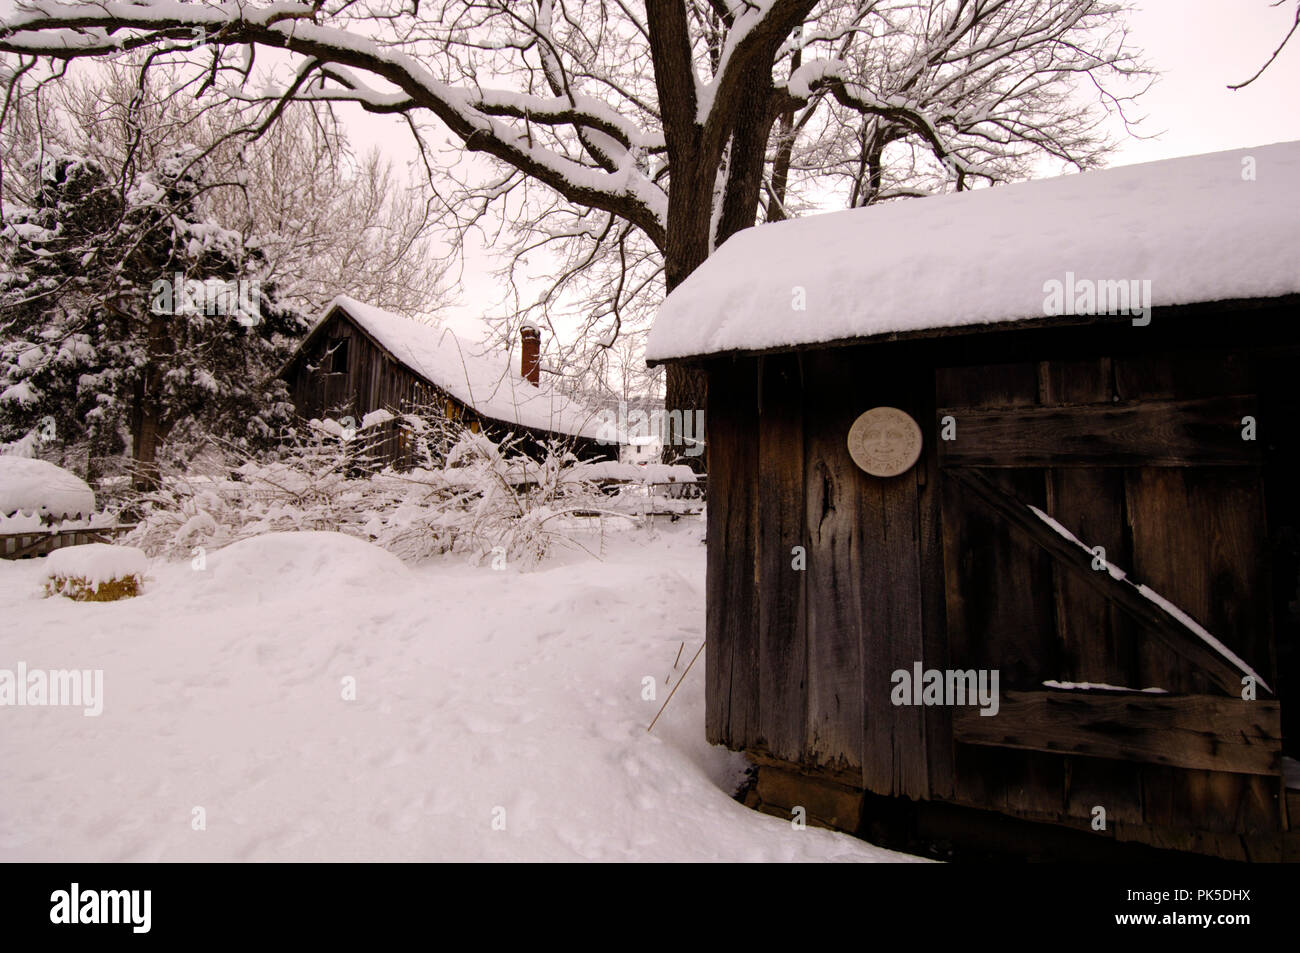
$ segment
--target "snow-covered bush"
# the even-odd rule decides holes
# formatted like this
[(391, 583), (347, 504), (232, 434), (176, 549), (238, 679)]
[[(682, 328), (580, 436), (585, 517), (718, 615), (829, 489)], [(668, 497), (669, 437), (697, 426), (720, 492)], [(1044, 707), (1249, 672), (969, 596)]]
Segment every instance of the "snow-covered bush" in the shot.
[(138, 595), (148, 566), (148, 558), (139, 548), (97, 543), (57, 549), (47, 557), (45, 567), (47, 574), (44, 593), (48, 596), (61, 595), (76, 601), (113, 601)]
[[(278, 458), (258, 460), (234, 454), (227, 469), (208, 473), (165, 474), (159, 489), (137, 500), (139, 522), (127, 541), (151, 554), (174, 558), (202, 558), (208, 550), (264, 533), (290, 531), (338, 531), (375, 543), (408, 561), (456, 551), (480, 558), (501, 552), (511, 561), (530, 566), (543, 558), (557, 540), (571, 538), (574, 514), (604, 512), (608, 502), (591, 482), (576, 475), (575, 458), (562, 445), (553, 445), (541, 461), (516, 453), (512, 437), (500, 442), (445, 419), (408, 415), (395, 422), (386, 416), (368, 417), (359, 430), (335, 421), (315, 421), (290, 439)], [(398, 423), (422, 465), (401, 472), (378, 465), (375, 447), (394, 432), (383, 428)]]

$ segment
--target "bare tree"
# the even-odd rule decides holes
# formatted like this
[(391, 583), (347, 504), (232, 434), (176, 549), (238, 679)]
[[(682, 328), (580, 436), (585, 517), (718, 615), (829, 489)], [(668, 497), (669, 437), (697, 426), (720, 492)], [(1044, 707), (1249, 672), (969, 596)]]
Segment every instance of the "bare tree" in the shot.
[[(201, 58), (205, 86), (277, 111), (292, 100), (356, 103), (373, 113), (398, 115), (415, 134), (428, 163), (431, 192), (442, 197), (443, 220), (462, 237), (489, 229), (510, 231), (512, 256), (554, 255), (557, 276), (541, 299), (519, 303), (546, 316), (568, 286), (598, 285), (604, 292), (588, 315), (588, 340), (612, 346), (628, 309), (681, 283), (729, 236), (758, 222), (761, 208), (789, 207), (797, 185), (807, 203), (837, 179), (875, 188), (870, 157), (894, 143), (931, 157), (959, 186), (1019, 174), (1035, 150), (1083, 168), (1102, 154), (1095, 131), (1097, 111), (1125, 101), (1113, 84), (1144, 73), (1117, 26), (1122, 7), (1097, 0), (646, 0), (643, 8), (621, 0), (471, 0), (434, 2), (191, 3), (73, 4), (44, 0), (16, 0), (17, 9), (0, 28), (0, 51), (16, 54), (16, 68), (139, 50)], [(701, 407), (703, 376), (675, 366), (667, 374), (669, 408)], [(439, 134), (492, 161), (435, 167)], [(274, 83), (257, 76), (255, 50), (283, 51)], [(867, 172), (845, 175), (847, 143), (866, 143)], [(1099, 101), (1075, 109), (1071, 96), (1090, 87)], [(1068, 114), (1044, 130), (1042, 115), (1064, 109)]]
[(216, 217), (256, 243), (266, 257), (268, 275), (281, 288), (281, 300), (307, 313), (315, 312), (337, 293), (344, 292), (409, 315), (435, 312), (446, 292), (439, 286), (444, 270), (433, 250), (433, 219), (426, 198), (400, 179), (376, 147), (357, 157), (340, 123), (321, 104), (290, 104), (273, 124), (264, 124), (253, 108), (225, 96), (194, 96), (202, 78), (174, 67), (160, 66), (138, 54), (123, 61), (98, 64), (56, 84), (46, 84), (41, 97), (15, 98), (9, 121), (0, 130), (6, 201), (30, 191), (31, 160), (51, 146), (95, 158), (124, 184), (178, 148), (194, 148), (202, 157), (211, 183), (205, 200)]

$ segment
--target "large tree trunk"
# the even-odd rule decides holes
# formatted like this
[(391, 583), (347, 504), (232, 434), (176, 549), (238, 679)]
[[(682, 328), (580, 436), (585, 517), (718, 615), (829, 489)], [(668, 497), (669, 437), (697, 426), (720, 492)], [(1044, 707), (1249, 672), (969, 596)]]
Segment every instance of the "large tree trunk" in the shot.
[[(756, 92), (738, 111), (731, 140), (726, 183), (715, 237), (719, 245), (736, 232), (755, 224), (760, 201), (767, 141), (774, 118), (768, 110), (769, 97), (757, 91), (766, 91), (765, 73), (757, 69), (747, 86)], [(681, 183), (673, 180), (670, 197), (669, 249), (666, 258), (666, 282), (669, 293), (707, 259), (712, 246), (713, 167), (695, 169), (688, 180), (695, 200), (677, 205), (681, 218), (673, 222), (674, 201)], [(707, 375), (696, 367), (672, 364), (667, 367), (665, 407), (669, 419), (703, 420), (706, 429)], [(707, 436), (703, 455), (689, 443), (669, 441), (664, 445), (664, 462), (686, 463), (699, 473), (707, 469)], [(698, 427), (690, 433), (697, 439), (701, 438)]]
[(137, 423), (133, 433), (133, 457), (134, 467), (133, 484), (136, 490), (145, 491), (156, 489), (159, 484), (159, 476), (157, 464), (158, 452), (164, 440), (164, 430), (157, 414), (142, 407), (136, 415)]
[[(670, 189), (668, 238), (664, 254), (666, 288), (670, 292), (688, 277), (708, 256), (710, 251), (714, 168), (707, 163), (696, 161), (682, 166), (685, 171), (675, 177)], [(665, 421), (662, 461), (669, 463), (685, 463), (697, 472), (705, 472), (706, 456), (684, 442), (684, 434), (670, 426), (675, 419), (694, 423), (703, 414), (707, 393), (707, 377), (699, 369), (674, 363), (669, 365), (666, 372)], [(702, 439), (701, 428), (691, 426), (690, 434), (693, 439)]]
[(135, 489), (145, 491), (156, 489), (160, 482), (157, 464), (158, 452), (171, 428), (164, 420), (157, 396), (161, 387), (160, 356), (167, 350), (166, 325), (160, 317), (150, 314), (148, 331), (148, 352), (150, 360), (142, 370), (134, 389), (134, 406), (132, 416), (132, 451), (134, 466), (133, 484)]
[[(771, 190), (766, 210), (766, 221), (771, 222), (787, 219), (785, 204), (795, 136), (794, 130), (795, 112), (792, 106), (780, 113), (779, 130), (771, 178)], [(792, 74), (801, 66), (801, 49), (797, 48), (792, 51), (790, 69)]]
[[(676, 228), (669, 229), (669, 245), (665, 255), (666, 286), (669, 292), (687, 278), (708, 256), (710, 241), (712, 182), (697, 173), (683, 182), (674, 182), (670, 199), (670, 223), (677, 212)], [(707, 395), (707, 376), (698, 368), (677, 363), (667, 365), (666, 378), (664, 444), (661, 459), (667, 463), (685, 463), (701, 474), (706, 468), (706, 455), (684, 440), (686, 428), (692, 440), (706, 439), (702, 428), (694, 423), (704, 418)], [(698, 201), (673, 203), (673, 198), (690, 190)], [(676, 420), (685, 423), (681, 431), (672, 425)]]
[(665, 426), (664, 462), (687, 464), (697, 472), (705, 472), (707, 444), (705, 453), (701, 453), (694, 441), (706, 438), (695, 422), (703, 420), (707, 428), (707, 419), (704, 414), (707, 398), (707, 376), (700, 368), (674, 363), (667, 366), (665, 403), (666, 419), (673, 424), (678, 418), (674, 411), (680, 411), (680, 418), (684, 423), (685, 433), (669, 433)]
[[(703, 127), (699, 124), (687, 9), (683, 0), (647, 0), (647, 27), (671, 173), (664, 254), (666, 287), (669, 294), (709, 257), (715, 245), (756, 221), (768, 138), (774, 118), (771, 70), (774, 54), (783, 41), (815, 6), (812, 0), (779, 0), (781, 15), (767, 20), (763, 32), (750, 37), (738, 76), (726, 99), (732, 112), (725, 126), (718, 126), (712, 117)], [(699, 420), (707, 401), (707, 376), (697, 368), (672, 364), (668, 367), (665, 405), (667, 419)], [(707, 446), (704, 454), (684, 454), (692, 445), (674, 442), (677, 434), (666, 433), (663, 460), (688, 463), (698, 472), (706, 470)], [(712, 234), (715, 185), (727, 146), (726, 176), (716, 235)]]

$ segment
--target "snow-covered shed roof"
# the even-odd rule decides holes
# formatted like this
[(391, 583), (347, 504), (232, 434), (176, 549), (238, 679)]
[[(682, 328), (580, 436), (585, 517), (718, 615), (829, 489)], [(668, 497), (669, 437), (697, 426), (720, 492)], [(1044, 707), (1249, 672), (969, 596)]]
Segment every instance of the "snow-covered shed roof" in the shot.
[(1055, 280), (1067, 287), (1067, 272), (1088, 281), (1150, 280), (1150, 305), (1157, 307), (1228, 300), (1268, 298), (1300, 293), (1300, 142), (1290, 142), (1108, 169), (807, 217), (747, 229), (733, 236), (664, 300), (647, 343), (647, 359), (653, 362), (733, 351), (759, 351), (959, 327), (1045, 318), (1046, 283)]
[(345, 296), (338, 296), (326, 306), (304, 346), (339, 308), (405, 367), (457, 399), (482, 417), (535, 430), (593, 438), (599, 437), (599, 422), (589, 407), (560, 394), (546, 380), (536, 387), (521, 376), (507, 358), (476, 353), (475, 346), (460, 341), (453, 331), (418, 322)]

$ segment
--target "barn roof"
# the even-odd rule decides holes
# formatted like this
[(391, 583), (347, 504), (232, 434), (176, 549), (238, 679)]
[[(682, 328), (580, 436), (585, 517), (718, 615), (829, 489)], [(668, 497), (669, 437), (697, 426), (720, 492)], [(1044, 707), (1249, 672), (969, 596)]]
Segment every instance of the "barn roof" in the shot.
[(1068, 287), (1067, 273), (1087, 281), (1150, 280), (1150, 304), (1156, 307), (1231, 300), (1269, 298), (1300, 293), (1300, 142), (1290, 142), (1108, 169), (819, 215), (746, 229), (731, 238), (664, 300), (647, 343), (650, 363), (734, 351), (762, 351), (884, 336), (937, 333), (942, 329), (1045, 319), (1048, 281)]
[(482, 417), (535, 430), (593, 438), (599, 436), (599, 423), (592, 410), (558, 392), (546, 381), (535, 387), (521, 376), (508, 357), (479, 354), (473, 345), (460, 341), (453, 331), (418, 322), (345, 296), (338, 296), (326, 306), (312, 331), (299, 347), (299, 352), (339, 309), (404, 367), (472, 409)]

